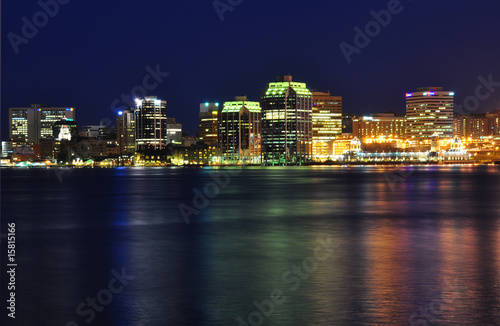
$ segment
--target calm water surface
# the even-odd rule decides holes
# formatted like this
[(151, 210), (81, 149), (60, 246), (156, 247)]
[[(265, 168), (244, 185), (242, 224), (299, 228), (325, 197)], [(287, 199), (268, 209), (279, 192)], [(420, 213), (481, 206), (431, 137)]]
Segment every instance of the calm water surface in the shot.
[[(393, 167), (338, 167), (214, 169), (162, 168), (76, 169), (62, 175), (61, 183), (53, 169), (2, 169), (2, 233), (7, 222), (16, 222), (17, 238), (16, 322), (7, 325), (67, 326), (92, 325), (118, 326), (131, 325), (398, 325), (500, 325), (500, 167), (491, 166), (423, 167), (397, 169)], [(111, 270), (129, 275), (130, 280), (110, 285), (119, 290), (109, 298), (110, 281), (115, 277)], [(5, 252), (2, 248), (2, 302), (6, 301)], [(85, 303), (100, 294), (101, 303), (93, 310)], [(5, 322), (7, 312), (3, 303), (1, 320)]]

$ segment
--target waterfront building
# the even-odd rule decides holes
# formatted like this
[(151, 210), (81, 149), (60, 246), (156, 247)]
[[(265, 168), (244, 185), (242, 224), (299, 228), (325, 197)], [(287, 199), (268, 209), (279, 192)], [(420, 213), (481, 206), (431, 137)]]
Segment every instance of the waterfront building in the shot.
[(168, 137), (167, 128), (167, 101), (159, 99), (155, 96), (148, 96), (143, 99), (136, 99), (135, 120), (136, 150), (141, 151), (149, 149), (159, 150), (164, 148), (167, 144)]
[(374, 114), (370, 116), (357, 117), (353, 119), (353, 136), (364, 140), (368, 138), (376, 138), (383, 137), (393, 139), (406, 139), (406, 118), (402, 116), (398, 116), (394, 113), (380, 113), (378, 114)]
[(22, 138), (26, 142), (36, 144), (40, 143), (41, 139), (53, 138), (53, 124), (61, 120), (75, 121), (75, 109), (71, 107), (51, 107), (38, 104), (32, 104), (31, 107), (19, 107), (9, 108), (9, 139), (17, 139)]
[(292, 82), (292, 76), (283, 76), (278, 78), (276, 82), (269, 83), (267, 89), (261, 96), (262, 118), (262, 155), (263, 163), (267, 165), (299, 165), (308, 162), (312, 160), (312, 94), (307, 88), (306, 83)]
[(217, 148), (217, 146), (212, 146), (202, 143), (190, 146), (177, 146), (172, 149), (172, 157), (171, 162), (175, 165), (209, 165), (219, 163), (220, 152)]
[(489, 120), (490, 132), (491, 130), (491, 136), (496, 137), (494, 138), (500, 137), (500, 110), (494, 112), (488, 113), (486, 115)]
[(333, 156), (336, 157), (341, 155), (347, 152), (351, 149), (351, 139), (338, 139), (333, 141)]
[[(76, 145), (70, 145), (73, 147), (71, 153), (73, 154), (82, 160), (86, 160), (92, 157), (94, 158), (101, 157), (107, 157), (113, 155), (120, 155), (120, 148), (117, 139), (104, 139), (88, 138), (84, 138), (77, 142)], [(69, 145), (64, 142), (60, 144), (61, 148)], [(56, 148), (58, 145), (56, 143)]]
[(436, 132), (440, 138), (453, 138), (454, 98), (454, 92), (448, 91), (443, 91), (443, 87), (427, 87), (425, 88), (418, 88), (416, 92), (410, 93), (406, 93), (406, 107), (407, 129), (407, 137), (411, 139), (419, 141), (431, 139)]
[(334, 151), (333, 141), (342, 135), (342, 96), (332, 96), (329, 91), (327, 92), (312, 92), (312, 128), (313, 132), (312, 141), (313, 159), (317, 161), (324, 161), (333, 155)]
[(482, 114), (477, 114), (459, 115), (454, 118), (454, 136), (457, 137), (469, 139), (479, 139), (487, 137), (492, 135), (492, 125), (490, 128), (490, 118), (484, 113)]
[(218, 117), (220, 106), (219, 102), (207, 102), (200, 104), (199, 121), (199, 129), (198, 136), (199, 140), (210, 146), (216, 146), (218, 141)]
[(121, 111), (118, 111), (116, 119), (117, 131), (117, 141), (120, 155), (132, 155), (136, 152), (135, 136), (135, 110), (131, 109), (126, 109)]
[(134, 158), (134, 162), (135, 166), (147, 167), (158, 166), (167, 166), (172, 165), (172, 159), (173, 157), (171, 152), (167, 146), (166, 148), (159, 150), (150, 149), (143, 151), (135, 153)]
[(260, 163), (261, 155), (261, 108), (259, 102), (252, 102), (247, 100), (246, 96), (244, 97), (235, 97), (234, 101), (225, 102), (219, 118), (218, 139), (218, 146), (221, 153), (222, 163), (234, 164), (239, 163)]

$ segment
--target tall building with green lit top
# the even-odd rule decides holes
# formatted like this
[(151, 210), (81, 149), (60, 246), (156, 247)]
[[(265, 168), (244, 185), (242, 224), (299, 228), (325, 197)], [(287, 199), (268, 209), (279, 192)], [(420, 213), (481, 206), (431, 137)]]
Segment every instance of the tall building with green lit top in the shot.
[(307, 88), (305, 83), (293, 82), (291, 76), (281, 76), (274, 82), (269, 83), (267, 90), (261, 95), (262, 119), (262, 157), (264, 165), (299, 165), (311, 161), (312, 157), (312, 94)]
[(246, 97), (235, 97), (234, 101), (225, 102), (219, 118), (218, 138), (218, 142), (221, 155), (222, 163), (235, 164), (256, 164), (261, 162), (261, 108), (259, 102), (254, 102), (248, 101)]

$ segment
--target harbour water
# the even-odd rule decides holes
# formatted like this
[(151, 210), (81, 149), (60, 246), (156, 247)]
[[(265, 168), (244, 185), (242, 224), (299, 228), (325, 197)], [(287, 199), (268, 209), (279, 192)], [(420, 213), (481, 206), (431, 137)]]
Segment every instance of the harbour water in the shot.
[[(1, 203), (2, 233), (6, 233), (7, 222), (16, 224), (16, 325), (60, 326), (91, 325), (271, 325), (275, 326), (306, 325), (500, 325), (500, 166), (464, 166), (366, 167), (343, 167), (234, 168), (230, 169), (192, 168), (42, 169), (1, 169), (2, 192)], [(4, 264), (2, 264), (2, 303), (7, 299)], [(2, 307), (2, 321), (9, 320), (6, 309)], [(2, 261), (6, 255), (3, 245)]]

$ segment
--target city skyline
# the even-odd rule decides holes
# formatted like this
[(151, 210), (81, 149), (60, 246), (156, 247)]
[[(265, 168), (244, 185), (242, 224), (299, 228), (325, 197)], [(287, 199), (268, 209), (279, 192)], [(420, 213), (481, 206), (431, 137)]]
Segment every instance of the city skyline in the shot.
[[(183, 129), (182, 131), (187, 133), (192, 136), (198, 135), (205, 126), (200, 124), (201, 115), (206, 111), (201, 111), (206, 105), (209, 114), (207, 116), (211, 115), (212, 109), (219, 113), (225, 103), (231, 102), (234, 98), (233, 99), (223, 100), (219, 102), (206, 102), (198, 103), (200, 110), (195, 112), (194, 116), (190, 116), (187, 121), (179, 121), (183, 126), (192, 124), (196, 124), (195, 128), (193, 132)], [(11, 129), (12, 111), (22, 109), (26, 110), (39, 107), (45, 109), (72, 110), (76, 110), (74, 106), (68, 107), (64, 106), (60, 107), (44, 104), (35, 104), (31, 103), (27, 105), (19, 105), (8, 108), (9, 116), (6, 122), (7, 126), (6, 131), (7, 136), (3, 141), (10, 140), (12, 131)], [(343, 96), (340, 94), (327, 95), (340, 99), (341, 105), (340, 105), (342, 117), (346, 115), (356, 118), (360, 118), (388, 114), (393, 114), (399, 117), (406, 117), (408, 112), (399, 112), (402, 110), (389, 110), (365, 112), (358, 114), (343, 109)], [(71, 118), (78, 124), (79, 128), (89, 125), (96, 125), (96, 123), (102, 124), (104, 119), (107, 123), (106, 127), (118, 127), (115, 120), (117, 116), (122, 116), (125, 111), (136, 110), (137, 104), (130, 107), (122, 107), (114, 113), (113, 117), (90, 121), (87, 125), (80, 123), (79, 119)], [(465, 116), (483, 115), (499, 111), (500, 107), (486, 111), (481, 110), (480, 112), (471, 105), (466, 104), (466, 108), (459, 104), (457, 109), (453, 108), (452, 113), (454, 117)], [(444, 87), (415, 87), (414, 90), (407, 91), (402, 95), (406, 102), (403, 107), (406, 109), (408, 105), (408, 100), (412, 100), (412, 95), (430, 89), (441, 89)], [(152, 94), (141, 98), (135, 98), (133, 102), (141, 101), (147, 98), (162, 98), (162, 102), (168, 102), (168, 100), (156, 94)], [(443, 91), (443, 92), (451, 95), (452, 101), (449, 103), (457, 104), (454, 98), (457, 94), (453, 90)], [(330, 94), (330, 90), (323, 92), (319, 90), (311, 90), (311, 92), (320, 95)], [(177, 118), (170, 113), (167, 118), (175, 120)], [(276, 78), (282, 78), (286, 76), (293, 77), (290, 75), (283, 75)], [(480, 86), (488, 87), (489, 85), (485, 84)], [(263, 100), (259, 96), (259, 103)], [(204, 140), (202, 135), (199, 140)], [(426, 97), (431, 95), (425, 95)]]
[[(356, 30), (364, 31), (387, 7), (390, 1), (370, 2), (365, 0), (355, 4), (333, 4), (325, 2), (321, 11), (279, 1), (270, 4), (245, 2), (224, 13), (222, 21), (210, 2), (191, 4), (157, 4), (148, 2), (116, 8), (110, 4), (101, 4), (97, 14), (90, 3), (80, 4), (73, 2), (59, 5), (58, 12), (25, 43), (19, 44), (16, 52), (8, 35), (22, 35), (23, 17), (28, 21), (42, 8), (36, 3), (22, 2), (3, 4), (10, 14), (3, 18), (3, 53), (2, 140), (7, 139), (6, 108), (41, 103), (56, 106), (72, 105), (80, 112), (77, 122), (81, 125), (88, 125), (103, 119), (114, 119), (113, 107), (127, 106), (121, 95), (145, 87), (148, 96), (156, 95), (169, 101), (169, 112), (193, 135), (197, 129), (197, 120), (188, 118), (197, 114), (197, 105), (202, 102), (228, 101), (239, 94), (258, 99), (268, 81), (280, 75), (291, 74), (295, 79), (306, 82), (311, 90), (323, 91), (329, 90), (344, 97), (344, 112), (363, 114), (388, 111), (405, 112), (405, 98), (400, 95), (420, 87), (438, 85), (455, 91), (458, 105), (474, 93), (481, 80), (500, 80), (497, 62), (500, 51), (494, 40), (495, 13), (500, 12), (498, 4), (473, 4), (463, 1), (433, 3), (429, 1), (401, 1), (388, 23), (380, 23), (378, 33), (371, 32), (366, 46), (357, 50), (347, 61), (340, 44), (355, 46)], [(148, 19), (150, 25), (142, 26), (140, 15), (127, 26), (116, 29), (107, 17), (126, 16), (133, 10), (154, 15), (166, 15), (168, 28)], [(500, 92), (492, 92), (490, 98), (481, 101), (475, 112), (489, 112), (500, 108)], [(280, 45), (300, 38), (301, 44), (298, 51), (282, 51)], [(81, 28), (83, 21), (74, 17), (83, 17), (85, 13), (92, 14), (94, 23)], [(159, 34), (165, 42), (153, 42), (152, 51), (142, 51)], [(480, 21), (468, 22), (469, 15), (481, 16)], [(174, 45), (183, 39), (193, 39), (179, 47)], [(247, 44), (236, 42), (240, 38), (247, 39)], [(309, 24), (313, 17), (320, 24)], [(259, 13), (259, 25), (253, 18)], [(60, 51), (49, 51), (55, 45)], [(236, 54), (240, 60), (229, 60)], [(271, 33), (255, 33), (261, 29)], [(279, 35), (283, 42), (274, 42)]]
[(222, 0), (167, 1), (149, 0), (102, 1), (41, 0), (0, 1), (0, 137), (2, 277), (0, 296), (4, 302), (0, 325), (190, 326), (221, 325), (255, 326), (352, 325), (500, 325), (500, 203), (498, 196), (500, 177), (500, 46), (497, 35), (500, 1), (445, 0), (360, 0), (356, 1)]

